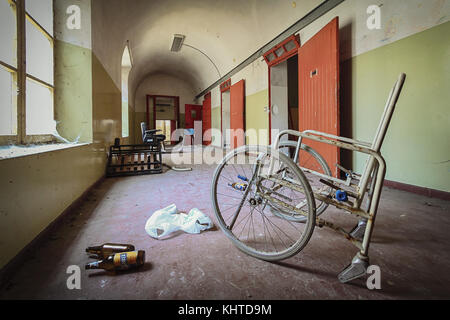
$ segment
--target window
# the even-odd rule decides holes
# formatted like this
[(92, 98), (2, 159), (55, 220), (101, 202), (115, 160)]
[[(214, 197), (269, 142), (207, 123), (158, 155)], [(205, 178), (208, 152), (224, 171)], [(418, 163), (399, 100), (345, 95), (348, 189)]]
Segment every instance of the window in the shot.
[(298, 35), (293, 35), (288, 38), (264, 54), (264, 57), (269, 67), (277, 64), (297, 54), (298, 50), (300, 47), (300, 39)]
[(14, 93), (18, 91), (16, 87), (17, 81), (17, 30), (16, 13), (15, 4), (5, 0), (0, 0), (0, 23), (1, 31), (0, 35), (1, 39), (0, 52), (0, 135), (5, 137), (17, 135), (17, 95)]
[(54, 49), (53, 26), (53, 0), (0, 0), (0, 25), (1, 29), (0, 38), (1, 43), (0, 52), (0, 138), (1, 144), (10, 143), (22, 144), (40, 142), (49, 142), (54, 140), (53, 134), (55, 130), (53, 92), (54, 94)]
[(132, 66), (130, 51), (128, 45), (127, 45), (124, 50), (122, 58), (122, 137), (124, 138), (129, 137), (129, 113), (128, 92), (128, 79)]

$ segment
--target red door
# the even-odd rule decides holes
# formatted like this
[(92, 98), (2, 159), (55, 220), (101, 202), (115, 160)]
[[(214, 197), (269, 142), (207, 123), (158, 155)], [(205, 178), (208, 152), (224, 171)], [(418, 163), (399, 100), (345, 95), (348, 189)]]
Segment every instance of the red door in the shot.
[(245, 80), (241, 80), (241, 81), (232, 86), (230, 90), (230, 127), (231, 131), (230, 140), (230, 144), (231, 150), (241, 146), (245, 145), (245, 85)]
[[(312, 130), (319, 131), (339, 136), (340, 132), (339, 119), (339, 20), (336, 18), (299, 49), (298, 60), (299, 58), (299, 131)], [(337, 177), (338, 171), (336, 166), (340, 161), (340, 156), (339, 149), (336, 147), (308, 140), (303, 141), (308, 145), (320, 153), (327, 162), (334, 176)], [(301, 166), (306, 164), (299, 163)]]
[(204, 145), (210, 145), (211, 143), (211, 134), (210, 130), (209, 133), (205, 134), (207, 131), (211, 129), (211, 93), (208, 93), (205, 97), (205, 98), (203, 102), (202, 117), (203, 124), (202, 128), (203, 142)]
[(194, 129), (194, 122), (197, 121), (201, 121), (202, 119), (202, 106), (200, 105), (190, 105), (186, 104), (185, 107), (185, 129)]

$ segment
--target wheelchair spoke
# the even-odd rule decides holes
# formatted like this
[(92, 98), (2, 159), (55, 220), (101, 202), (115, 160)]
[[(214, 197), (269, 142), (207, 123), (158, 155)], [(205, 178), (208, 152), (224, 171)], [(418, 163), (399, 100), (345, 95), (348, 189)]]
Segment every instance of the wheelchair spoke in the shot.
[[(230, 153), (216, 171), (213, 183), (213, 200), (216, 214), (221, 228), (240, 249), (256, 257), (269, 260), (289, 257), (302, 248), (308, 241), (315, 225), (315, 208), (310, 206), (312, 199), (310, 191), (305, 194), (304, 189), (293, 189), (286, 185), (277, 183), (264, 178), (259, 173), (267, 172), (271, 162), (271, 154), (247, 146), (240, 151)], [(307, 181), (295, 164), (283, 155), (281, 161), (275, 157), (273, 176), (281, 180), (288, 177), (309, 189)], [(295, 218), (299, 216), (296, 206), (300, 206), (305, 213), (304, 217), (308, 223), (296, 223)], [(281, 208), (292, 208), (281, 213), (277, 213)], [(280, 207), (281, 202), (288, 204)]]

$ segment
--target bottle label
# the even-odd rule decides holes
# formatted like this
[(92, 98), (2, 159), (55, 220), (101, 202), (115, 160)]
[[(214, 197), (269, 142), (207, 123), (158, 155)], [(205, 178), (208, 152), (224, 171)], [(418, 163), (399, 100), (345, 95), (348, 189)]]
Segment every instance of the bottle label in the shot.
[(129, 267), (137, 264), (137, 260), (138, 252), (136, 251), (134, 252), (119, 253), (114, 255), (114, 265), (116, 268), (123, 269), (128, 269)]

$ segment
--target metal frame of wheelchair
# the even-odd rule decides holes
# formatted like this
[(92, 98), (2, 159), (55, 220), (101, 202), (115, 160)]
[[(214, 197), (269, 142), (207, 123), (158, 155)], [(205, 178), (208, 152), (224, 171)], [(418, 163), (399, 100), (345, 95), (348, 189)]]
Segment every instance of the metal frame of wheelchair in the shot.
[[(300, 132), (287, 130), (280, 133), (271, 147), (273, 152), (277, 151), (282, 145), (281, 139), (287, 135), (298, 136), (298, 141), (294, 157), (287, 159), (299, 168), (299, 156), (303, 140), (306, 139), (367, 155), (368, 159), (363, 174), (357, 174), (339, 166), (340, 170), (346, 173), (347, 179), (345, 180), (311, 170), (307, 168), (300, 167), (302, 171), (320, 178), (320, 182), (332, 190), (330, 194), (325, 195), (321, 192), (313, 192), (314, 199), (343, 210), (359, 219), (359, 223), (352, 231), (348, 232), (341, 227), (316, 216), (316, 227), (327, 227), (340, 233), (360, 250), (348, 266), (339, 274), (338, 278), (341, 282), (345, 283), (364, 276), (369, 265), (369, 249), (379, 204), (386, 171), (386, 163), (381, 153), (381, 147), (385, 138), (389, 125), (406, 78), (406, 74), (401, 74), (391, 91), (381, 120), (372, 143), (368, 143), (311, 130)], [(275, 158), (271, 157), (268, 173), (262, 178), (268, 180), (279, 186), (285, 186), (300, 192), (306, 192), (303, 187), (288, 179), (277, 179), (273, 178)], [(301, 215), (305, 215), (304, 211), (270, 196), (270, 192), (260, 195), (268, 201), (276, 202), (280, 206), (285, 206)], [(345, 199), (336, 199), (336, 191), (345, 192)], [(366, 200), (367, 204), (366, 210), (362, 208)], [(237, 220), (235, 215), (233, 223)], [(220, 214), (216, 210), (216, 215)]]

